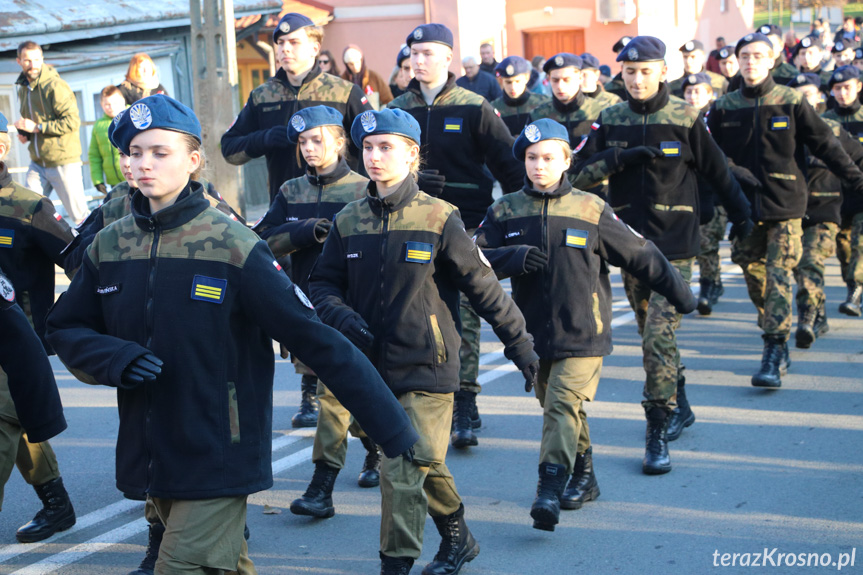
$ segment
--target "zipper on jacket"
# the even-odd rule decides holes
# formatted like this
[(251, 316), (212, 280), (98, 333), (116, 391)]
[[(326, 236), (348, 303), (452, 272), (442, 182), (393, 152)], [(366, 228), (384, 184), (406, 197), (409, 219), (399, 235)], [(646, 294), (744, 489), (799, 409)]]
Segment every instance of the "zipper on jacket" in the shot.
[[(754, 157), (759, 160), (759, 153), (758, 153), (760, 133), (759, 110), (760, 97), (756, 97), (753, 118), (753, 123), (755, 151)], [(761, 214), (761, 193), (756, 189), (754, 192), (755, 205), (753, 207), (755, 216), (760, 220)]]
[(320, 178), (318, 178), (318, 194), (316, 206), (315, 217), (320, 218), (321, 203), (322, 201), (323, 184), (320, 183)]
[[(151, 350), (153, 335), (155, 276), (158, 246), (160, 238), (160, 229), (154, 225), (153, 240), (150, 253), (147, 286), (146, 310), (147, 316), (146, 320), (147, 324), (147, 348)], [(146, 412), (144, 436), (147, 453), (147, 489), (151, 485), (152, 477), (152, 469), (153, 463), (152, 459), (151, 436), (152, 395), (151, 386), (145, 386), (146, 406)]]
[[(383, 205), (380, 252), (380, 267), (379, 271), (380, 281), (380, 323), (381, 329), (384, 329), (384, 315), (387, 308), (385, 300), (386, 258), (386, 252), (388, 236), (389, 211), (387, 207)], [(380, 348), (379, 358), (380, 372), (385, 374), (385, 349), (382, 344), (378, 344)], [(385, 341), (382, 336), (378, 341)], [(377, 334), (381, 336), (384, 334)]]
[[(646, 175), (647, 167), (648, 163), (641, 163), (641, 195), (644, 199), (645, 191), (646, 179)], [(647, 122), (650, 114), (643, 115), (642, 129), (642, 145), (647, 146), (646, 133)], [(645, 205), (645, 210), (647, 207)]]
[[(548, 235), (548, 210), (549, 198), (544, 196), (541, 212), (541, 250), (550, 257)], [(543, 295), (544, 305), (547, 311), (551, 311), (550, 292), (551, 287), (550, 282), (551, 266), (546, 266), (542, 271)], [(550, 339), (552, 332), (552, 319), (550, 313), (547, 322), (546, 336), (548, 340), (547, 347), (551, 345)]]

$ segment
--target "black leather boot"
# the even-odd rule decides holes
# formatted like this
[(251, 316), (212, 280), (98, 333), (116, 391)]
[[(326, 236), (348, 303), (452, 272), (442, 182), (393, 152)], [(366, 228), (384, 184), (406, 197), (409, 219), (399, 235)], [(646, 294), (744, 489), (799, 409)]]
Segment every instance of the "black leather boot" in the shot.
[(319, 405), (316, 397), (317, 377), (310, 375), (302, 375), (301, 385), (302, 397), (298, 412), (293, 415), (291, 422), (293, 428), (301, 428), (316, 427), (319, 409)]
[(700, 315), (710, 315), (712, 312), (712, 307), (711, 294), (713, 286), (713, 283), (707, 280), (702, 280), (700, 283), (700, 289), (699, 296), (697, 300), (697, 309)]
[(404, 557), (391, 557), (381, 554), (381, 568), (380, 575), (408, 575), (413, 565), (414, 561), (412, 558)]
[(647, 412), (646, 447), (642, 470), (644, 474), (653, 475), (664, 474), (670, 472), (672, 468), (668, 448), (667, 432), (670, 416), (668, 411), (660, 407), (652, 407)]
[(581, 508), (584, 503), (597, 499), (600, 493), (592, 462), (592, 446), (582, 454), (577, 454), (572, 475), (568, 485), (560, 499), (561, 509), (576, 510)]
[(380, 480), (380, 472), (381, 454), (377, 445), (369, 437), (363, 437), (360, 441), (367, 451), (362, 470), (358, 478), (358, 486), (366, 488), (370, 488), (379, 486)]
[(19, 542), (24, 543), (38, 542), (48, 538), (57, 532), (69, 529), (76, 523), (76, 516), (68, 494), (63, 484), (62, 477), (58, 478), (41, 485), (34, 485), (34, 490), (43, 504), (43, 508), (37, 512), (32, 520), (17, 530), (16, 537)]
[(821, 304), (818, 308), (816, 313), (813, 327), (815, 332), (816, 339), (829, 332), (829, 327), (826, 312), (826, 305), (823, 300)]
[(847, 285), (848, 291), (846, 301), (839, 305), (839, 311), (846, 315), (857, 317), (861, 316), (861, 297), (863, 297), (863, 285), (853, 283)]
[(761, 387), (776, 388), (781, 387), (781, 375), (787, 372), (787, 369), (790, 364), (790, 359), (788, 352), (787, 344), (781, 336), (767, 335), (763, 335), (764, 347), (760, 371), (752, 376), (751, 383), (754, 386)]
[(544, 462), (539, 465), (539, 478), (536, 497), (532, 505), (530, 515), (534, 519), (533, 528), (548, 531), (554, 531), (559, 519), (561, 504), (560, 498), (562, 497), (568, 477), (564, 465)]
[(816, 314), (816, 310), (808, 305), (798, 306), (798, 316), (797, 329), (795, 335), (795, 344), (797, 348), (804, 349), (808, 349), (817, 337), (815, 331), (814, 326)]
[(476, 408), (476, 394), (469, 391), (459, 390), (454, 395), (453, 430), (451, 436), (451, 442), (454, 447), (459, 449), (478, 445), (478, 440), (472, 429), (471, 420), (471, 415)]
[(129, 573), (128, 575), (154, 575), (155, 564), (158, 557), (160, 547), (163, 535), (165, 531), (165, 526), (160, 522), (149, 525), (148, 545), (144, 559), (142, 560), (138, 569)]
[(679, 438), (685, 428), (691, 426), (695, 421), (695, 416), (693, 412), (686, 396), (685, 385), (685, 377), (681, 368), (679, 375), (677, 385), (677, 406), (671, 413), (667, 433), (667, 441), (673, 441)]
[(332, 498), (332, 494), (335, 481), (339, 473), (338, 469), (333, 468), (322, 462), (315, 463), (315, 469), (312, 480), (303, 496), (291, 502), (290, 510), (293, 514), (323, 518), (330, 518), (335, 514)]
[(479, 546), (467, 526), (464, 519), (464, 508), (462, 504), (457, 511), (451, 515), (440, 517), (433, 517), (433, 521), (442, 539), (439, 549), (432, 562), (425, 566), (421, 575), (454, 575), (458, 573), (464, 564), (474, 559), (480, 552)]

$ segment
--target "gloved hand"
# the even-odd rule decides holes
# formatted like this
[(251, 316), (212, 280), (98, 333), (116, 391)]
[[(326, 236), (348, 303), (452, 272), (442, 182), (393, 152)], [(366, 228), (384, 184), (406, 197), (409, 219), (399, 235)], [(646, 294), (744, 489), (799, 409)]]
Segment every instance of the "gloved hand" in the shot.
[(730, 164), (729, 169), (734, 177), (742, 187), (749, 189), (760, 189), (762, 186), (760, 180), (753, 175), (751, 171), (744, 167)]
[(684, 304), (680, 305), (675, 305), (675, 309), (677, 312), (685, 315), (690, 313), (696, 309), (697, 305), (697, 298), (689, 291), (687, 300)]
[(268, 148), (285, 148), (290, 146), (290, 143), (288, 139), (286, 126), (278, 125), (266, 131), (265, 142), (265, 146)]
[(153, 354), (148, 352), (129, 363), (123, 371), (121, 375), (121, 381), (123, 385), (129, 388), (133, 388), (143, 383), (153, 383), (161, 373), (163, 362)]
[(639, 146), (621, 151), (619, 155), (619, 160), (622, 165), (633, 165), (651, 162), (654, 159), (664, 156), (662, 150), (653, 146)]
[(533, 388), (537, 382), (539, 370), (539, 360), (536, 360), (523, 369), (521, 370), (525, 380), (525, 392), (529, 393)]
[(320, 219), (315, 223), (314, 230), (315, 239), (319, 242), (324, 242), (327, 237), (329, 232), (333, 225), (333, 222), (325, 219)]
[(736, 239), (742, 241), (751, 233), (754, 227), (754, 222), (748, 218), (741, 222), (733, 223), (729, 235), (729, 240), (733, 241)]
[(401, 458), (402, 457), (409, 463), (413, 463), (414, 461), (415, 455), (415, 451), (413, 446), (410, 447), (410, 448), (401, 454)]
[(107, 187), (105, 183), (100, 183), (95, 185), (96, 190), (103, 195), (107, 195)]
[(418, 178), (418, 186), (420, 190), (434, 197), (440, 197), (444, 189), (446, 180), (445, 176), (439, 173), (439, 170), (431, 169), (419, 171)]
[(531, 247), (526, 254), (524, 264), (524, 273), (532, 273), (545, 268), (548, 264), (548, 255), (536, 247)]
[(357, 314), (353, 314), (343, 325), (341, 329), (342, 333), (359, 349), (364, 351), (370, 348), (374, 341), (374, 336), (369, 332), (369, 327), (362, 317)]

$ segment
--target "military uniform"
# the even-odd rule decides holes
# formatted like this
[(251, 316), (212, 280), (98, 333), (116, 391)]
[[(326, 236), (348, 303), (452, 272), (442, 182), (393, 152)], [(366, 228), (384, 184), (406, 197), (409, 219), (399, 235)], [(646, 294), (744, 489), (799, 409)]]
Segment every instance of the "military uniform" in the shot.
[[(701, 72), (708, 75), (710, 79), (710, 84), (716, 97), (724, 95), (728, 89), (729, 83), (725, 77), (719, 74), (703, 69)], [(679, 98), (683, 98), (684, 90), (684, 82), (690, 74), (686, 74), (668, 83), (668, 87), (672, 94)]]
[(596, 90), (591, 93), (583, 92), (586, 97), (599, 101), (605, 108), (619, 103), (623, 100), (617, 95), (605, 90), (602, 85), (598, 85)]
[(505, 93), (499, 98), (490, 103), (498, 113), (506, 125), (513, 137), (518, 135), (530, 120), (530, 116), (533, 110), (549, 101), (549, 97), (525, 90), (523, 94), (516, 99), (512, 99)]
[(625, 101), (627, 98), (627, 91), (621, 73), (619, 72), (608, 82), (603, 87), (605, 92), (609, 93), (618, 97), (621, 101)]

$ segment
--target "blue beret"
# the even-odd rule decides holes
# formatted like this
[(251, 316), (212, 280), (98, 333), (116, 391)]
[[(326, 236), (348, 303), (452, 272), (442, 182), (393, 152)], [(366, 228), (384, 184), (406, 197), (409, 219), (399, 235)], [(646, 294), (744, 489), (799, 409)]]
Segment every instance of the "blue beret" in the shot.
[(781, 37), (782, 35), (782, 28), (777, 25), (773, 24), (766, 24), (759, 27), (756, 31), (757, 32), (766, 36), (773, 35)]
[(1, 113), (0, 114), (0, 132), (4, 132), (4, 133), (8, 132), (8, 121), (6, 117)]
[(396, 60), (396, 66), (399, 68), (404, 60), (410, 58), (411, 51), (409, 46), (403, 46), (399, 51)]
[(820, 89), (821, 81), (819, 75), (811, 73), (801, 73), (790, 80), (787, 85), (790, 87), (795, 88), (810, 85)]
[(123, 116), (128, 110), (128, 108), (125, 108), (118, 113), (112, 120), (107, 129), (107, 134), (109, 141), (114, 147), (120, 149), (114, 138), (114, 133), (118, 124)]
[(174, 131), (190, 135), (201, 142), (201, 124), (191, 109), (173, 98), (161, 94), (157, 94), (139, 100), (129, 108), (120, 117), (113, 132), (113, 140), (120, 151), (126, 155), (130, 155), (130, 143), (135, 136), (144, 131), (155, 129), (161, 129)]
[(832, 53), (836, 53), (851, 49), (856, 49), (857, 47), (856, 43), (846, 40), (840, 40), (835, 42), (831, 50)]
[(279, 37), (293, 32), (305, 27), (311, 27), (315, 26), (314, 22), (311, 19), (304, 15), (299, 13), (289, 13), (281, 18), (273, 33), (273, 42), (277, 41)]
[(707, 84), (712, 86), (710, 76), (704, 72), (700, 72), (696, 74), (691, 74), (683, 78), (682, 87), (684, 89), (689, 86), (692, 86), (700, 84)]
[(443, 44), (451, 48), (453, 47), (453, 35), (450, 29), (441, 24), (434, 23), (417, 26), (406, 39), (406, 44), (410, 47), (414, 43), (421, 43), (430, 42)]
[(637, 36), (631, 40), (621, 52), (617, 56), (616, 61), (621, 62), (644, 62), (664, 60), (666, 52), (666, 47), (664, 43), (657, 38), (650, 36)]
[(299, 135), (303, 132), (317, 127), (330, 125), (339, 126), (343, 126), (343, 115), (335, 109), (328, 106), (319, 105), (299, 110), (291, 117), (287, 128), (288, 140), (293, 144), (297, 144)]
[(583, 63), (582, 69), (593, 69), (600, 70), (600, 62), (598, 58), (589, 53), (584, 53), (580, 55)]
[(854, 60), (859, 60), (863, 59), (863, 48), (856, 48), (855, 51), (855, 55)]
[(816, 36), (807, 35), (800, 40), (797, 45), (798, 50), (812, 47), (816, 47), (823, 50), (823, 45), (820, 39)]
[(600, 73), (607, 76), (611, 76), (611, 68), (607, 65), (601, 65), (599, 68)]
[(495, 72), (497, 77), (509, 78), (517, 75), (526, 74), (530, 74), (532, 67), (530, 63), (525, 59), (519, 56), (509, 56), (500, 62), (495, 68)]
[(828, 82), (828, 87), (832, 89), (835, 84), (855, 79), (860, 80), (860, 73), (856, 66), (850, 65), (846, 65), (839, 68), (835, 69)]
[(547, 74), (553, 70), (569, 67), (574, 67), (580, 70), (583, 66), (583, 61), (579, 56), (569, 53), (560, 53), (553, 56), (546, 61), (543, 66), (543, 71)]
[(614, 44), (612, 49), (614, 53), (618, 53), (633, 39), (628, 36), (623, 36)]
[(718, 53), (718, 60), (724, 60), (736, 54), (735, 53), (734, 47), (727, 46), (720, 49)]
[(699, 40), (695, 39), (687, 42), (679, 48), (679, 51), (685, 54), (690, 53), (694, 51), (699, 50), (704, 51), (704, 46)]
[(569, 144), (569, 139), (567, 130), (564, 126), (557, 122), (547, 118), (542, 118), (525, 126), (521, 133), (516, 139), (513, 146), (513, 156), (520, 161), (524, 161), (526, 150), (529, 146), (544, 140), (559, 140)]
[(369, 110), (356, 117), (353, 122), (351, 129), (351, 137), (355, 145), (360, 148), (365, 137), (370, 135), (385, 134), (397, 134), (412, 140), (419, 145), (421, 141), (421, 129), (419, 124), (413, 116), (403, 110), (386, 108), (380, 111)]
[(754, 43), (760, 42), (764, 43), (773, 50), (773, 44), (766, 35), (759, 32), (748, 34), (738, 41), (735, 47), (735, 56), (739, 56), (740, 50), (747, 45)]

